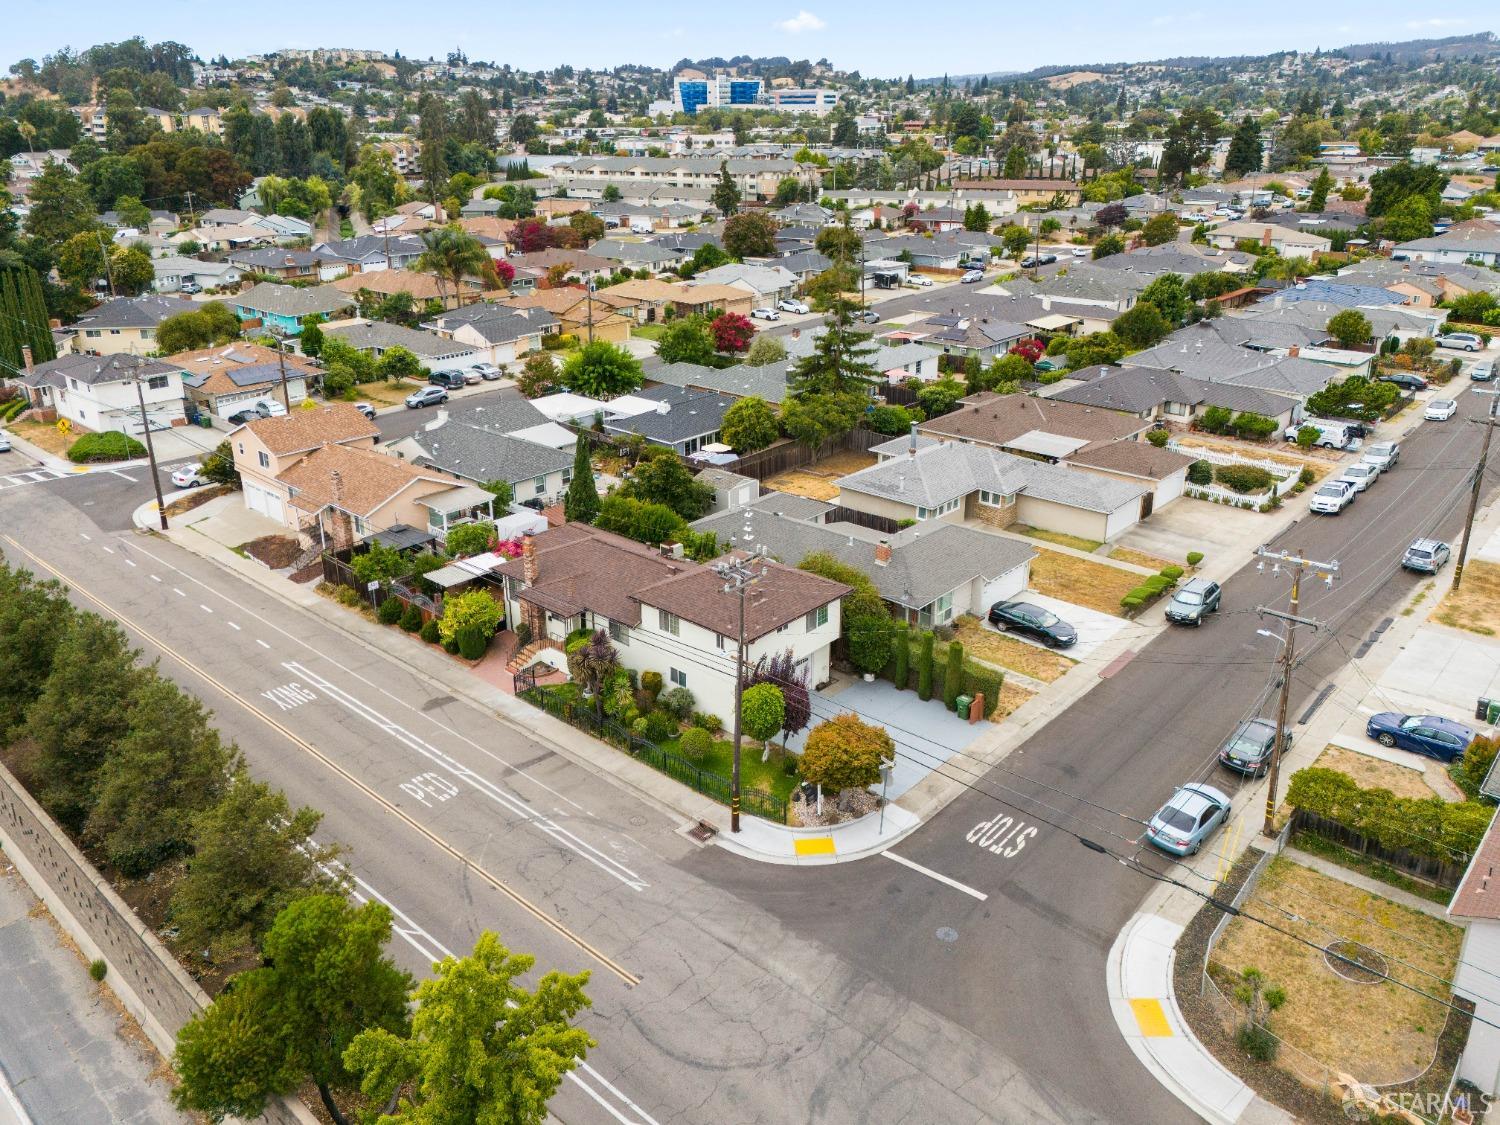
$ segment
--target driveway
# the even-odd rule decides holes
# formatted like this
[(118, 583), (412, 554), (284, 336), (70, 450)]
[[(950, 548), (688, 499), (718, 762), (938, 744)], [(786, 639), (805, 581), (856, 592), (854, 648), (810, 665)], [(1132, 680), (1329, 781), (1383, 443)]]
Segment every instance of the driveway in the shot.
[[(828, 688), (813, 694), (813, 725), (847, 711), (856, 713), (865, 722), (888, 728), (897, 744), (897, 757), (887, 796), (894, 801), (937, 769), (990, 729), (989, 723), (970, 723), (951, 712), (937, 698), (924, 702), (912, 691), (898, 691), (889, 681), (838, 680)], [(799, 753), (807, 740), (807, 728), (788, 740), (788, 747)]]
[[(1049, 610), (1073, 626), (1077, 631), (1078, 639), (1075, 645), (1063, 651), (1071, 658), (1079, 661), (1086, 660), (1104, 643), (1131, 624), (1121, 618), (1038, 593), (1030, 588), (1015, 598)], [(1010, 633), (1016, 638), (1043, 647), (1040, 643), (1015, 633)]]
[(1275, 533), (1284, 521), (1277, 513), (1264, 514), (1183, 497), (1153, 512), (1148, 519), (1132, 527), (1115, 541), (1115, 545), (1139, 551), (1182, 565), (1189, 551), (1202, 551), (1210, 563), (1227, 555), (1245, 558)]

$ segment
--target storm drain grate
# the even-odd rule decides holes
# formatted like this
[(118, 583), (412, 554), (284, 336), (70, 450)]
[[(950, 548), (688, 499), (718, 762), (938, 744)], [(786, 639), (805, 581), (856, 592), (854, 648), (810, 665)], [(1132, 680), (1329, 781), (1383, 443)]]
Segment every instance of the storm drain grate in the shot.
[(709, 823), (701, 820), (686, 829), (686, 836), (698, 843), (706, 843), (717, 834), (717, 829)]

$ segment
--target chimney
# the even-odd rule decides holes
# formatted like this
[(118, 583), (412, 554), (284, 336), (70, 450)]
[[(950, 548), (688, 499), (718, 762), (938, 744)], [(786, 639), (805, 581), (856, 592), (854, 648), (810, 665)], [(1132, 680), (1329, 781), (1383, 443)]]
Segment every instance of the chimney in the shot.
[(1044, 311), (1050, 311), (1051, 305), (1051, 300), (1050, 296), (1044, 295), (1041, 298), (1041, 303)]
[(876, 546), (874, 552), (874, 560), (877, 566), (886, 566), (890, 563), (892, 556), (892, 550), (887, 540), (881, 540)]
[(1261, 239), (1262, 247), (1269, 248), (1271, 244), (1272, 233), (1270, 227), (1263, 228)]
[(344, 507), (345, 501), (342, 477), (339, 471), (335, 470), (331, 473), (333, 500), (334, 505), (331, 532), (333, 551), (335, 555), (353, 547), (353, 532), (351, 519)]
[(917, 450), (917, 425), (914, 421), (910, 426), (908, 451), (909, 457), (914, 457)]
[(24, 369), (29, 375), (33, 370), (33, 357), (32, 350), (30, 345), (23, 344), (21, 349)]
[(539, 566), (535, 550), (533, 533), (528, 532), (523, 535), (522, 542), (523, 582), (528, 586), (534, 585), (539, 576)]
[(1300, 353), (1300, 346), (1294, 345), (1288, 349), (1288, 358), (1297, 358)]

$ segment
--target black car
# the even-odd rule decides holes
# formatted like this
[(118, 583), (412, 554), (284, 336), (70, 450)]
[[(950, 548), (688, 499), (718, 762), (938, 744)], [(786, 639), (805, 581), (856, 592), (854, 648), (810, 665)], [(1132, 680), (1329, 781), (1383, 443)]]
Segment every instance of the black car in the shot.
[[(1263, 718), (1255, 718), (1242, 723), (1234, 733), (1220, 748), (1218, 754), (1219, 761), (1228, 768), (1247, 775), (1260, 776), (1268, 770), (1275, 741), (1276, 725), (1273, 721)], [(1284, 754), (1291, 747), (1292, 733), (1286, 732), (1282, 748)]]
[(458, 371), (438, 369), (432, 371), (429, 375), (429, 384), (447, 389), (462, 389), (466, 384), (466, 379), (462, 371)]
[(1064, 648), (1075, 644), (1078, 638), (1074, 627), (1042, 607), (1021, 601), (1007, 601), (994, 604), (989, 610), (988, 617), (989, 623), (1007, 630), (1036, 637), (1051, 647)]
[(1379, 381), (1396, 385), (1407, 391), (1419, 391), (1427, 389), (1429, 384), (1425, 378), (1415, 374), (1403, 372), (1399, 372), (1380, 376)]

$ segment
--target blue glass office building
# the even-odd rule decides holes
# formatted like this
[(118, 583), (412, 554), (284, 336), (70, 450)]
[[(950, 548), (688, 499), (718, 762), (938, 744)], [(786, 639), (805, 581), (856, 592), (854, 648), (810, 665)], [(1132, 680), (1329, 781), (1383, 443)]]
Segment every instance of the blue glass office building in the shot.
[(677, 84), (678, 96), (683, 112), (695, 115), (699, 108), (709, 102), (709, 85), (708, 81), (680, 80)]

